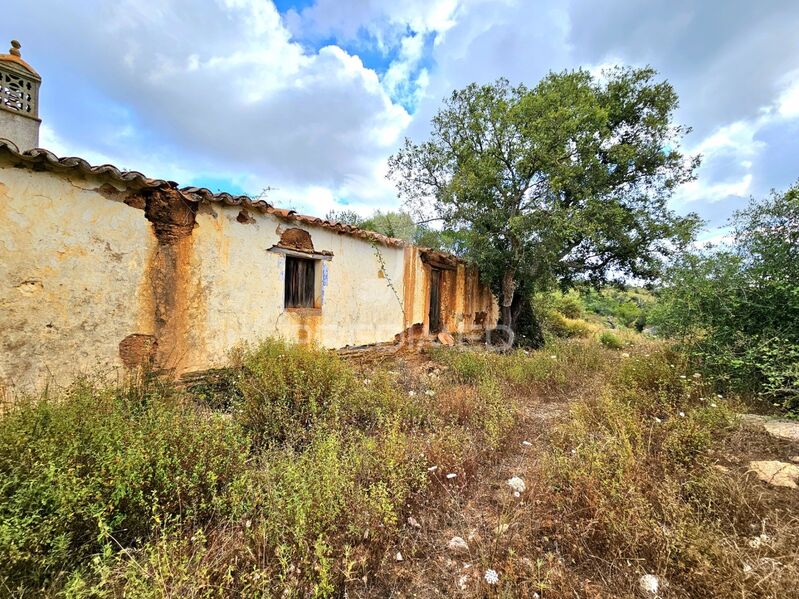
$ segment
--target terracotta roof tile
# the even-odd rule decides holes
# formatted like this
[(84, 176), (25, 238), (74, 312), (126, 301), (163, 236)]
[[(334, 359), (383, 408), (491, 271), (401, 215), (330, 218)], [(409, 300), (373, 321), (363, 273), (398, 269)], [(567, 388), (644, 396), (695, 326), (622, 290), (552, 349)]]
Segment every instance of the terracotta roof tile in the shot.
[[(85, 176), (103, 177), (122, 185), (131, 185), (139, 189), (178, 188), (177, 184), (171, 181), (149, 178), (137, 171), (121, 170), (111, 164), (93, 166), (83, 159), (76, 157), (59, 157), (44, 149), (38, 148), (21, 152), (13, 142), (0, 138), (0, 155), (4, 154), (10, 157), (18, 165), (34, 169), (41, 169), (56, 173), (78, 173)], [(298, 214), (294, 210), (277, 208), (263, 200), (255, 200), (245, 195), (233, 195), (227, 192), (215, 193), (205, 187), (181, 187), (179, 191), (194, 201), (224, 204), (228, 206), (239, 206), (259, 212), (270, 214), (281, 219), (329, 229), (344, 234), (389, 246), (402, 247), (409, 244), (402, 240), (350, 225), (327, 220), (313, 216)]]

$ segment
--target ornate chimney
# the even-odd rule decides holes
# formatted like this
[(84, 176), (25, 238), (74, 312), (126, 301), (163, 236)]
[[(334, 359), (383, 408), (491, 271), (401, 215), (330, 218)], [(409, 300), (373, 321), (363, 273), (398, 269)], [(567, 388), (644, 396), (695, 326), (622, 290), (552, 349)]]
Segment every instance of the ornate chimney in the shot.
[(25, 151), (39, 146), (39, 129), (41, 121), (38, 116), (38, 101), (41, 78), (35, 70), (21, 58), (20, 43), (12, 39), (9, 54), (0, 54), (0, 138), (5, 138), (16, 144), (20, 151)]

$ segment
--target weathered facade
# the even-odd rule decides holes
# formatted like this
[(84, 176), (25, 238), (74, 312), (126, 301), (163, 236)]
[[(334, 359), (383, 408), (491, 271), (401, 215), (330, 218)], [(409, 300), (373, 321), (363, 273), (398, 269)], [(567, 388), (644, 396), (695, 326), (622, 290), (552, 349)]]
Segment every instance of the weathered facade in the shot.
[(0, 142), (0, 387), (26, 389), (86, 373), (115, 371), (121, 373), (143, 366), (179, 373), (222, 365), (232, 347), (272, 336), (333, 348), (393, 341), (407, 331), (419, 336), (440, 331), (463, 335), (478, 332), (496, 323), (497, 307), (493, 297), (474, 270), (455, 258), (356, 228), (275, 208), (265, 202), (192, 188), (177, 189), (176, 184), (108, 166), (92, 167), (80, 158), (58, 158), (42, 149), (20, 152), (13, 143)]

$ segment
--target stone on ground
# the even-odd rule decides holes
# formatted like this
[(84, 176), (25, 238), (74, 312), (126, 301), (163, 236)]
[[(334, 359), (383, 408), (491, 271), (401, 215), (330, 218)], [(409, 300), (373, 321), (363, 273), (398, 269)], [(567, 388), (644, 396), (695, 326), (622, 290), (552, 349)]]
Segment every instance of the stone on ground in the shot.
[(454, 346), (455, 341), (454, 337), (450, 334), (445, 332), (440, 332), (437, 337), (438, 341), (443, 345), (448, 346)]
[(742, 425), (748, 428), (759, 430), (764, 429), (772, 436), (790, 441), (799, 442), (799, 421), (788, 420), (753, 414), (743, 414), (739, 416)]
[(799, 466), (784, 462), (773, 460), (765, 461), (752, 461), (749, 465), (750, 470), (756, 474), (759, 479), (773, 486), (785, 487), (794, 489), (799, 488)]
[(795, 442), (799, 442), (799, 421), (777, 419), (767, 421), (764, 426), (767, 432), (773, 436)]
[(658, 577), (652, 574), (645, 574), (639, 578), (639, 586), (644, 595), (651, 596), (657, 595), (660, 585)]
[(458, 553), (464, 553), (469, 551), (469, 547), (467, 542), (463, 538), (458, 536), (455, 536), (450, 539), (447, 546), (449, 550)]

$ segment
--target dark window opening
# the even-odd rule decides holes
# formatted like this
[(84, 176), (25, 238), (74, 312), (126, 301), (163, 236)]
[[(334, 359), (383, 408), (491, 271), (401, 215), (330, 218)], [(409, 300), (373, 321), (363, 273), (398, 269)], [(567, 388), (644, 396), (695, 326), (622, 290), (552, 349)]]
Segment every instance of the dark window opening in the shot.
[(315, 260), (286, 256), (285, 285), (285, 308), (313, 308), (315, 305)]

